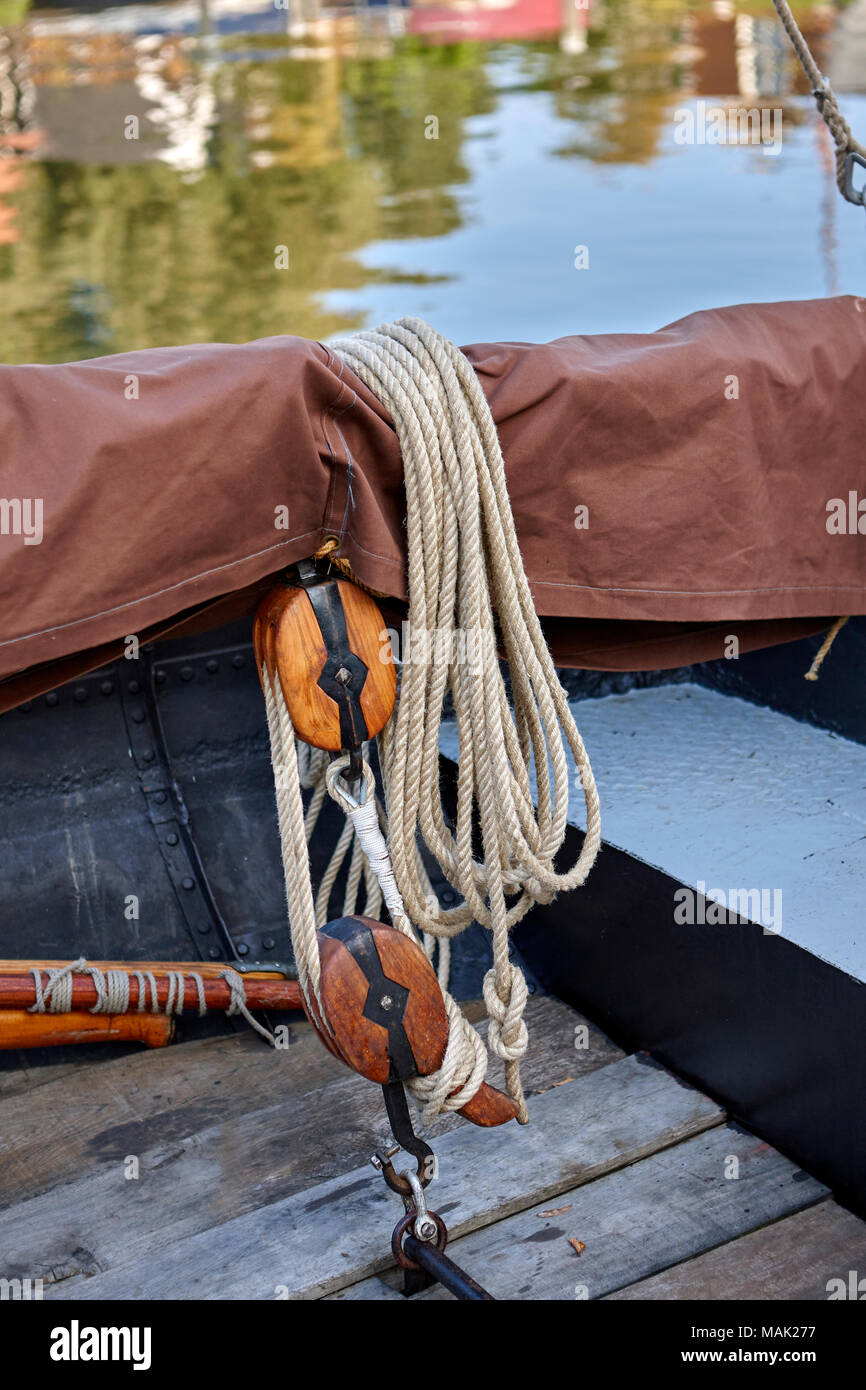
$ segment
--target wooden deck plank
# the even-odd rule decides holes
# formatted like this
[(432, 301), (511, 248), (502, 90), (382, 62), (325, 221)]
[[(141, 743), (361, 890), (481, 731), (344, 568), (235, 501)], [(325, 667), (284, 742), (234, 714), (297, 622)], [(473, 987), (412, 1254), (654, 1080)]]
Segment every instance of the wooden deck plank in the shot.
[[(149, 1084), (140, 1113), (133, 1117), (123, 1092), (113, 1097), (109, 1115), (120, 1114), (120, 1123), (102, 1130), (104, 1090), (97, 1079), (91, 1131), (71, 1136), (65, 1156), (50, 1151), (50, 1170), (72, 1182), (0, 1215), (4, 1264), (27, 1270), (38, 1257), (43, 1277), (71, 1277), (76, 1270), (110, 1269), (153, 1248), (153, 1242), (193, 1234), (324, 1181), (367, 1161), (387, 1133), (381, 1093), (332, 1058), (308, 1028), (293, 1047), (279, 1054), (264, 1048), (250, 1053), (251, 1043), (238, 1053), (197, 1053), (177, 1107), (172, 1106), (175, 1094), (163, 1078), (155, 1091), (147, 1068), (136, 1070)], [(529, 1090), (589, 1071), (623, 1055), (595, 1030), (589, 1032), (589, 1047), (576, 1052), (573, 1044), (578, 1015), (558, 1000), (543, 995), (530, 1000), (526, 1015), (534, 1046), (524, 1074)], [(37, 1146), (45, 1137), (17, 1117), (25, 1150), (12, 1148), (18, 1184), (45, 1182)], [(98, 1210), (114, 1210), (120, 1199), (126, 1222), (96, 1220)], [(459, 1116), (448, 1116), (430, 1131), (435, 1136), (465, 1123)], [(138, 1156), (140, 1179), (124, 1179), (123, 1160)], [(58, 1215), (71, 1205), (78, 1213), (71, 1229)], [(219, 1121), (196, 1131), (195, 1122), (202, 1115)], [(68, 1102), (62, 1093), (53, 1102), (67, 1114)], [(278, 1103), (253, 1108), (263, 1095)], [(16, 1235), (16, 1211), (25, 1217)], [(230, 1084), (224, 1111), (219, 1098)], [(0, 1105), (0, 1135), (7, 1124)], [(245, 1090), (247, 1070), (255, 1072)]]
[[(756, 1136), (726, 1124), (578, 1189), (561, 1193), (554, 1202), (536, 1206), (449, 1244), (448, 1253), (498, 1299), (553, 1300), (596, 1299), (810, 1205), (826, 1197), (828, 1190)], [(382, 1279), (331, 1296), (358, 1300), (381, 1298)], [(413, 1302), (452, 1298), (440, 1285), (413, 1297)], [(738, 1177), (728, 1177), (732, 1158), (738, 1161)], [(585, 1247), (579, 1255), (568, 1240), (577, 1238)], [(387, 1278), (395, 1287), (401, 1276), (396, 1268)]]
[(79, 1061), (57, 1061), (53, 1067), (28, 1065), (28, 1053), (24, 1049), (6, 1053), (0, 1065), (0, 1102), (17, 1095), (34, 1091), (44, 1084), (71, 1078), (74, 1073), (83, 1069), (86, 1064)]
[[(55, 1108), (51, 1095), (34, 1104), (27, 1098), (44, 1085), (62, 1084), (67, 1106), (77, 1105), (79, 1123), (73, 1127), (72, 1139), (83, 1126), (88, 1134), (97, 1133), (102, 1122), (111, 1123), (112, 1108), (131, 1088), (136, 1094), (136, 1115), (160, 1115), (165, 1109), (168, 1088), (177, 1103), (172, 1112), (180, 1116), (188, 1081), (194, 1098), (210, 1096), (209, 1073), (214, 1072), (214, 1083), (225, 1087), (224, 1105), (236, 1090), (241, 1106), (248, 1104), (244, 1095), (255, 1094), (256, 1073), (263, 1067), (267, 1086), (272, 1083), (272, 1050), (249, 1029), (234, 1034), (196, 1039), (153, 1053), (135, 1045), (89, 1044), (63, 1049), (37, 1049), (38, 1064), (31, 1065), (33, 1054), (26, 1050), (0, 1053), (0, 1115), (4, 1116), (0, 1153), (6, 1156), (5, 1142), (13, 1143), (19, 1123), (25, 1138), (46, 1112)], [(291, 1045), (323, 1058), (326, 1070), (313, 1084), (321, 1084), (327, 1075), (343, 1075), (342, 1067), (317, 1043), (309, 1025), (299, 1019), (290, 1025)], [(482, 1001), (470, 1001), (462, 1006), (473, 1022), (484, 1016)], [(594, 1054), (602, 1043), (614, 1047), (594, 1028), (589, 1050)], [(121, 1101), (118, 1123), (128, 1118), (128, 1107)], [(14, 1096), (22, 1096), (20, 1107), (3, 1108)], [(237, 1089), (232, 1086), (237, 1064), (242, 1069)], [(299, 1063), (299, 1052), (292, 1051), (292, 1062)], [(108, 1068), (97, 1077), (97, 1069)]]
[(306, 1023), (290, 1027), (291, 1045), (281, 1051), (268, 1047), (252, 1032), (184, 1044), (149, 1053), (140, 1053), (75, 1071), (54, 1082), (0, 1100), (0, 1208), (85, 1174), (104, 1164), (161, 1145), (176, 1143), (217, 1121), (225, 1121), (272, 1102), (277, 1095), (312, 1089), (345, 1075), (345, 1069), (319, 1043)]
[(55, 1048), (24, 1048), (12, 1050), (0, 1050), (0, 1103), (16, 1095), (33, 1092), (44, 1085), (70, 1081), (75, 1074), (131, 1056), (140, 1055), (142, 1048), (136, 1043), (127, 1044), (98, 1042)]
[(839, 1297), (840, 1287), (829, 1282), (840, 1279), (849, 1299), (860, 1278), (865, 1279), (857, 1297), (866, 1297), (866, 1223), (829, 1199), (814, 1207), (789, 1217), (609, 1295), (616, 1300), (667, 1300), (826, 1301), (832, 1291)]
[[(374, 1275), (326, 1297), (326, 1301), (381, 1301), (406, 1302), (396, 1283), (392, 1280), (387, 1281), (379, 1275)], [(410, 1302), (415, 1302), (426, 1295), (414, 1295)]]
[[(0, 1218), (0, 1247), (8, 1251), (16, 1232), (26, 1231), (29, 1248), (22, 1264), (31, 1275), (39, 1273), (45, 1246), (73, 1248), (98, 1238), (106, 1209), (113, 1212), (112, 1230), (125, 1229), (126, 1247), (112, 1249), (111, 1260), (123, 1266), (92, 1278), (76, 1277), (45, 1291), (48, 1297), (103, 1299), (273, 1299), (281, 1290), (290, 1298), (317, 1298), (388, 1266), (390, 1232), (402, 1208), (368, 1165), (191, 1236), (184, 1230), (185, 1200), (169, 1171), (163, 1200), (165, 1213), (174, 1215), (173, 1227), (138, 1233), (148, 1207), (135, 1197), (137, 1185), (115, 1179), (112, 1190), (92, 1188), (85, 1208), (68, 1188), (14, 1209), (6, 1231)], [(586, 1182), (721, 1123), (720, 1107), (644, 1057), (629, 1057), (594, 1071), (577, 1082), (555, 1087), (530, 1099), (531, 1125), (482, 1132), (464, 1123), (437, 1144), (440, 1166), (437, 1206), (456, 1236)]]
[[(360, 1129), (346, 1163), (358, 1162), (382, 1130), (380, 1092), (363, 1084), (327, 1052), (306, 1022), (291, 1026), (292, 1046), (281, 1051), (268, 1048), (252, 1033), (186, 1044), (181, 1048), (123, 1058), (66, 1078), (58, 1090), (43, 1086), (36, 1093), (0, 1101), (0, 1208), (47, 1190), (59, 1183), (79, 1180), (108, 1163), (183, 1144), (198, 1134), (197, 1149), (200, 1154), (209, 1129), (246, 1116), (246, 1142), (238, 1141), (238, 1178), (248, 1157), (257, 1173), (260, 1168), (256, 1111), (311, 1093), (330, 1083), (343, 1087), (327, 1114), (338, 1114), (337, 1100), (347, 1106), (339, 1143), (351, 1136), (353, 1121)], [(586, 1048), (574, 1049), (575, 1028), (584, 1023), (572, 1009), (550, 996), (533, 996), (525, 1014), (533, 1042), (526, 1068), (526, 1084), (530, 1092), (570, 1076), (580, 1076), (624, 1055), (596, 1029), (586, 1025)], [(267, 1128), (271, 1123), (283, 1151), (292, 1125), (288, 1116), (265, 1117), (264, 1143), (269, 1147)], [(312, 1182), (337, 1174), (340, 1149), (335, 1148), (330, 1170), (316, 1169)], [(500, 1063), (491, 1063), (490, 1078), (499, 1085), (504, 1071)], [(329, 1152), (330, 1122), (326, 1115), (324, 1152)], [(458, 1120), (448, 1120), (438, 1129), (452, 1127)]]

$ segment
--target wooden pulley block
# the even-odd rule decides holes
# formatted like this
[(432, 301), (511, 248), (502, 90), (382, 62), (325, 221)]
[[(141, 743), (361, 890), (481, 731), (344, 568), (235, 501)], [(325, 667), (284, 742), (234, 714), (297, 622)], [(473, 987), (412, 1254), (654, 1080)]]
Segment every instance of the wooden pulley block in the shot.
[[(435, 972), (420, 945), (395, 928), (359, 915), (336, 919), (318, 933), (321, 965), (320, 999), (332, 1031), (328, 1031), (313, 1004), (305, 1006), (309, 1019), (331, 1053), (368, 1079), (381, 1085), (431, 1074), (441, 1066), (448, 1039), (449, 1023)], [(485, 1083), (460, 1113), (480, 1126), (496, 1126), (516, 1117), (517, 1107), (509, 1097)]]
[(377, 604), (369, 595), (348, 580), (321, 575), (311, 561), (296, 565), (293, 580), (275, 587), (261, 603), (255, 620), (254, 643), (259, 669), (265, 666), (273, 680), (278, 677), (297, 737), (313, 746), (333, 753), (356, 748), (379, 733), (392, 713), (396, 696), (396, 673), (389, 645), (382, 636), (387, 626)]

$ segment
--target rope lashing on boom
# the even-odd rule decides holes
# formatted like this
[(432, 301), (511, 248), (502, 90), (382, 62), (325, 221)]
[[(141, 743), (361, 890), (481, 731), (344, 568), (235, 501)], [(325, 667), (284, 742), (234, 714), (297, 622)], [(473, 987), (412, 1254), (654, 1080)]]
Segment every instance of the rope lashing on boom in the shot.
[(854, 190), (849, 165), (849, 156), (859, 156), (860, 160), (866, 161), (866, 148), (857, 141), (839, 107), (837, 99), (828, 80), (823, 76), (786, 0), (773, 0), (774, 7), (809, 81), (819, 111), (832, 136), (835, 147), (837, 185), (845, 200), (857, 205), (864, 205), (864, 197), (861, 191)]
[[(337, 870), (330, 866), (328, 889), (314, 904), (306, 843), (326, 791), (344, 806), (353, 828), (336, 846), (342, 862), (354, 837), (349, 889), (355, 902), (362, 874), (358, 845), (375, 875), (396, 927), (408, 934), (423, 933), (428, 956), (440, 942), (439, 973), (451, 1029), (441, 1071), (408, 1083), (430, 1121), (440, 1110), (458, 1109), (478, 1091), (487, 1068), (483, 1043), (445, 990), (448, 940), (477, 920), (492, 932), (493, 962), (482, 991), (490, 1019), (489, 1048), (505, 1061), (507, 1089), (527, 1119), (518, 1066), (529, 1041), (522, 1015), (527, 995), (525, 980), (509, 956), (508, 932), (532, 907), (584, 882), (601, 847), (600, 807), (591, 765), (544, 638), (523, 566), (507, 490), (504, 461), (490, 409), (472, 366), (458, 348), (420, 319), (409, 318), (329, 344), (390, 412), (401, 446), (407, 503), (409, 639), (434, 637), (446, 659), (429, 658), (429, 639), (419, 642), (428, 659), (404, 659), (397, 708), (377, 739), (386, 810), (377, 807), (371, 773), (365, 764), (366, 800), (360, 807), (344, 788), (341, 766), (304, 753), (299, 767), (293, 728), (279, 684), (263, 671), (291, 929), (301, 988), (322, 1014), (317, 932)], [(439, 785), (439, 736), (445, 697), (450, 691), (459, 740), (456, 831), (448, 827)], [(579, 855), (564, 872), (554, 868), (567, 831), (571, 755), (577, 769), (586, 805), (587, 830)], [(421, 858), (418, 834), (463, 902), (447, 909), (439, 903)], [(514, 709), (510, 710), (496, 645), (500, 644), (509, 665)], [(302, 779), (316, 788), (305, 818), (301, 796)], [(472, 826), (477, 815), (483, 858), (475, 855)]]
[[(134, 969), (103, 969), (90, 965), (83, 956), (61, 967), (47, 969), (48, 980), (43, 986), (42, 969), (34, 966), (30, 970), (34, 980), (35, 1001), (27, 1012), (39, 1014), (63, 1014), (72, 1011), (73, 975), (90, 976), (96, 991), (98, 1001), (87, 1011), (92, 1014), (122, 1015), (130, 1012), (130, 980), (135, 979), (137, 983), (137, 1013), (179, 1015), (183, 1012), (186, 980), (191, 979), (196, 987), (199, 1017), (204, 1017), (208, 1011), (203, 978), (197, 971), (166, 971), (168, 990), (166, 1002), (159, 1004), (157, 981), (153, 972)], [(230, 986), (230, 1003), (225, 1011), (227, 1015), (241, 1015), (259, 1033), (273, 1044), (275, 1036), (256, 1020), (247, 1006), (245, 985), (242, 976), (228, 966), (219, 974)], [(150, 1007), (148, 1011), (148, 990), (150, 994)]]

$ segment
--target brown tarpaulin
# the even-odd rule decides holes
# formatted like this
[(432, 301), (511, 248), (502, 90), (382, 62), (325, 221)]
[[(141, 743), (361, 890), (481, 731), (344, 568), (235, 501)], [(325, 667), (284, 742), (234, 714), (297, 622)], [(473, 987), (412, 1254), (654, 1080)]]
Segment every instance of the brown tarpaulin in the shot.
[[(816, 632), (836, 615), (866, 612), (866, 535), (856, 533), (857, 505), (866, 493), (866, 300), (838, 299), (733, 307), (694, 314), (650, 335), (569, 336), (546, 345), (477, 344), (464, 349), (478, 373), (499, 428), (519, 538), (534, 597), (560, 664), (609, 669), (652, 669), (722, 656), (725, 636), (736, 633), (742, 651)], [(210, 344), (147, 350), (65, 365), (0, 366), (0, 710), (114, 657), (125, 635), (152, 636), (250, 611), (272, 576), (334, 535), (362, 581), (399, 599), (405, 597), (402, 471), (395, 433), (383, 408), (323, 344), (283, 336), (238, 346)], [(847, 531), (832, 535), (827, 526), (830, 499), (843, 500)]]

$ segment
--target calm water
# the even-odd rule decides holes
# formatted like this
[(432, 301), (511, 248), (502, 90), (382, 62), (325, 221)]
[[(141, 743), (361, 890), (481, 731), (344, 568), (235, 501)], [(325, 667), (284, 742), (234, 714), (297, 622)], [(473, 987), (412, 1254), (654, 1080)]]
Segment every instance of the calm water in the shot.
[[(58, 361), (157, 344), (295, 333), (319, 338), (414, 311), (458, 341), (548, 338), (568, 333), (652, 329), (696, 308), (741, 301), (866, 291), (866, 216), (835, 194), (827, 140), (769, 4), (684, 3), (674, 0), (461, 0), (457, 3), (326, 7), (313, 0), (183, 0), (104, 9), (27, 10), (26, 0), (0, 0), (0, 359)], [(841, 9), (799, 7), (798, 16), (863, 142), (866, 136), (866, 0)], [(678, 143), (687, 120), (738, 107), (765, 108), (766, 132), (783, 134), (775, 154), (757, 143)]]

